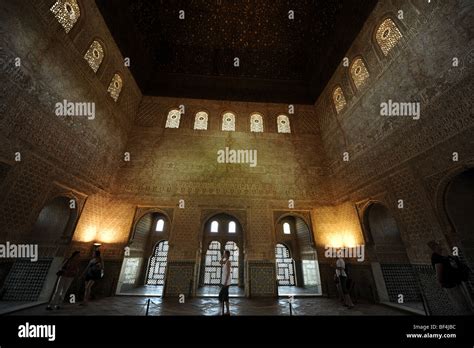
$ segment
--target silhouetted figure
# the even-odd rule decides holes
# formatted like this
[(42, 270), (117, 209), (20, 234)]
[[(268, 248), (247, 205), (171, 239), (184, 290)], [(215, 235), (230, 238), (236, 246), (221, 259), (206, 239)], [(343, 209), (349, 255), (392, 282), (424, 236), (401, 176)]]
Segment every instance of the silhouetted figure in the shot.
[(224, 256), (220, 262), (222, 266), (221, 289), (219, 295), (219, 300), (221, 303), (221, 314), (224, 315), (224, 303), (226, 306), (227, 311), (226, 311), (225, 315), (230, 315), (229, 306), (229, 288), (231, 284), (231, 272), (230, 253), (229, 249), (224, 251)]
[(471, 315), (474, 313), (474, 309), (472, 299), (464, 283), (468, 280), (470, 269), (460, 261), (458, 257), (447, 255), (449, 256), (444, 255), (444, 249), (442, 245), (435, 241), (431, 241), (427, 244), (433, 252), (431, 259), (432, 264), (436, 272), (437, 281), (447, 294), (452, 304), (460, 315)]
[(57, 273), (58, 279), (55, 291), (48, 306), (45, 308), (48, 310), (52, 310), (52, 308), (59, 309), (64, 300), (66, 294), (70, 286), (77, 275), (79, 271), (80, 251), (74, 251), (70, 257), (62, 264), (61, 269)]
[(87, 304), (90, 299), (91, 289), (95, 282), (103, 277), (104, 266), (102, 258), (99, 250), (94, 251), (94, 257), (90, 261), (84, 272), (85, 276), (85, 292), (84, 296), (83, 305)]

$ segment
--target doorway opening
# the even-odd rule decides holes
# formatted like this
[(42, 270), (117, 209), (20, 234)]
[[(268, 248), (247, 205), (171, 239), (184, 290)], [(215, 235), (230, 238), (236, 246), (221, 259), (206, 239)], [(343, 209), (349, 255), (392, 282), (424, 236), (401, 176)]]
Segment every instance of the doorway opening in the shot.
[(229, 295), (235, 297), (244, 296), (244, 280), (243, 259), (241, 253), (243, 242), (243, 232), (239, 221), (233, 216), (226, 214), (219, 214), (210, 218), (204, 225), (202, 247), (205, 252), (202, 252), (201, 263), (201, 270), (199, 280), (199, 286), (196, 292), (197, 296), (216, 297), (219, 295), (222, 273), (222, 266), (220, 262), (226, 249), (230, 251), (231, 273), (231, 285), (229, 289)]
[(275, 257), (278, 293), (279, 296), (320, 296), (322, 293), (319, 267), (317, 255), (313, 237), (310, 229), (304, 220), (300, 216), (286, 215), (277, 222), (276, 233)]

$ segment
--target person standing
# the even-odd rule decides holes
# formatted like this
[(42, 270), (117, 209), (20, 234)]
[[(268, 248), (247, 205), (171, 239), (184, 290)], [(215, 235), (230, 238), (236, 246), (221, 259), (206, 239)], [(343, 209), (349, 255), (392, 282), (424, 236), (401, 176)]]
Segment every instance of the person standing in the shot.
[(461, 315), (472, 315), (474, 312), (473, 302), (464, 282), (469, 276), (469, 268), (460, 261), (457, 257), (444, 255), (444, 249), (441, 244), (435, 241), (431, 241), (427, 244), (433, 252), (431, 258), (432, 265), (435, 270), (438, 283), (443, 288), (457, 312)]
[(90, 261), (84, 272), (85, 276), (85, 290), (83, 302), (82, 304), (85, 305), (87, 304), (90, 298), (91, 293), (91, 289), (95, 282), (103, 277), (104, 271), (104, 266), (100, 251), (94, 251), (94, 257)]
[(337, 277), (339, 281), (339, 285), (343, 295), (343, 302), (344, 306), (348, 307), (349, 309), (354, 307), (354, 305), (352, 301), (349, 293), (348, 284), (348, 279), (345, 268), (345, 263), (343, 259), (344, 258), (338, 258), (336, 262), (336, 277)]
[[(231, 272), (230, 251), (225, 249), (224, 256), (219, 263), (222, 265), (221, 289), (219, 295), (219, 300), (221, 303), (221, 315), (226, 315), (230, 315), (229, 306), (229, 288), (231, 284)], [(226, 313), (224, 314), (224, 304), (226, 307)]]
[(79, 270), (79, 259), (80, 251), (74, 251), (70, 257), (62, 264), (61, 269), (57, 273), (58, 279), (55, 291), (52, 297), (50, 302), (46, 308), (48, 310), (59, 309), (64, 300), (66, 294), (70, 286), (77, 275)]

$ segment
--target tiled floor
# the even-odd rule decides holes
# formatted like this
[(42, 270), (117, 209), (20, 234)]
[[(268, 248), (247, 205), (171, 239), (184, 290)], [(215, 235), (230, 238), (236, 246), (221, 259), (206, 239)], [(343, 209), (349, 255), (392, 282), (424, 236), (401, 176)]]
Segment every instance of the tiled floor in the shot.
[[(220, 293), (220, 287), (218, 286), (204, 286), (197, 289), (196, 294), (197, 297), (218, 297), (219, 291)], [(232, 297), (245, 297), (245, 293), (244, 289), (237, 286), (230, 286), (229, 291), (229, 296)]]
[(121, 292), (120, 295), (141, 296), (161, 296), (163, 292), (163, 286), (158, 286), (144, 285), (127, 291)]
[(278, 295), (281, 296), (314, 296), (321, 295), (321, 291), (320, 286), (297, 287), (295, 286), (278, 286)]
[[(72, 305), (65, 305), (61, 310), (46, 311), (44, 305), (16, 312), (10, 315), (109, 315), (145, 315), (148, 298), (131, 296), (115, 296), (91, 302), (86, 306)], [(354, 309), (346, 309), (335, 299), (319, 298), (295, 298), (293, 305), (293, 315), (322, 315), (349, 316), (366, 315), (406, 315), (402, 312), (382, 305), (358, 303)], [(187, 315), (201, 315), (212, 316), (219, 315), (219, 303), (216, 298), (206, 297), (189, 299), (183, 304), (176, 299), (168, 298), (164, 299), (155, 297), (150, 299), (149, 315), (168, 315), (172, 316)], [(272, 315), (289, 315), (289, 304), (287, 299), (261, 299), (231, 298), (231, 315), (255, 315), (259, 316)]]

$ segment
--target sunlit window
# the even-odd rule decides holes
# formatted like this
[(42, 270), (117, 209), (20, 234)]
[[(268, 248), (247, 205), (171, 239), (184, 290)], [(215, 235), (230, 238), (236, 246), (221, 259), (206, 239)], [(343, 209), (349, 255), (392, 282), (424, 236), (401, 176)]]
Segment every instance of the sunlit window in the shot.
[(231, 233), (235, 233), (236, 231), (236, 223), (234, 221), (230, 221), (228, 225), (228, 232)]
[(339, 86), (334, 90), (333, 95), (333, 100), (336, 110), (338, 114), (343, 110), (346, 105), (346, 101), (342, 88)]
[(168, 115), (165, 127), (168, 128), (179, 128), (181, 113), (179, 110), (175, 109), (172, 109), (168, 114)]
[(75, 24), (79, 18), (81, 13), (79, 6), (76, 0), (59, 0), (54, 3), (50, 10), (55, 16), (55, 17), (62, 26), (67, 34)]
[(229, 113), (225, 113), (222, 117), (222, 131), (235, 131), (235, 116), (233, 113), (227, 112)]
[(290, 224), (287, 222), (286, 221), (283, 225), (283, 230), (284, 234), (291, 234)]
[(163, 219), (159, 219), (156, 224), (156, 229), (154, 229), (158, 232), (162, 232), (164, 229), (164, 221)]
[(259, 114), (252, 114), (250, 118), (250, 126), (251, 132), (263, 132), (264, 128), (263, 127), (263, 119), (261, 115)]
[(114, 75), (109, 85), (108, 90), (109, 95), (112, 97), (116, 103), (119, 97), (119, 96), (122, 89), (122, 79), (119, 74), (114, 74)]
[(84, 56), (84, 58), (94, 72), (97, 72), (103, 60), (104, 56), (104, 51), (102, 45), (96, 40), (94, 40), (87, 51)]
[(359, 89), (364, 86), (367, 81), (369, 77), (369, 73), (364, 62), (362, 58), (358, 58), (352, 63), (350, 71), (352, 79), (357, 89)]
[(380, 48), (385, 56), (395, 47), (402, 37), (402, 34), (392, 19), (388, 18), (381, 23), (376, 32), (376, 40)]
[(217, 233), (218, 231), (219, 223), (216, 221), (212, 221), (211, 226), (210, 232)]
[(278, 133), (291, 133), (291, 131), (289, 119), (286, 115), (279, 115), (277, 118)]
[(196, 113), (194, 125), (194, 129), (197, 130), (207, 130), (208, 126), (208, 114), (205, 112), (201, 111), (201, 112)]

